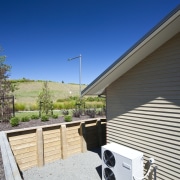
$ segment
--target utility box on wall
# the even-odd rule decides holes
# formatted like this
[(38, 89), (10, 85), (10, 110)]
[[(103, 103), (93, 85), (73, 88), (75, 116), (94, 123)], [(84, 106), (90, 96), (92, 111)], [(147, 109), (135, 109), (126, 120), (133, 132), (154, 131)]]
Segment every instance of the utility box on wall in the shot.
[(139, 151), (114, 143), (110, 143), (101, 147), (102, 167), (102, 179), (105, 180), (134, 180), (134, 179), (143, 177), (143, 153)]

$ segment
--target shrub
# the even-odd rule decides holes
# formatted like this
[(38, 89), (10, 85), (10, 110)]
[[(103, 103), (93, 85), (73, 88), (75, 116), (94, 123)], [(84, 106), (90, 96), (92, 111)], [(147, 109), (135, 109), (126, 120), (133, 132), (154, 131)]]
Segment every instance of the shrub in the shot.
[(58, 115), (57, 114), (53, 114), (52, 117), (53, 119), (57, 119), (58, 117)]
[(65, 115), (69, 115), (69, 111), (67, 110), (63, 110), (62, 114)]
[(18, 126), (19, 124), (19, 118), (17, 117), (12, 117), (10, 120), (11, 127), (12, 126)]
[(81, 110), (73, 110), (73, 116), (76, 117), (80, 117), (82, 113)]
[(66, 115), (65, 114), (64, 119), (66, 122), (71, 122), (72, 120), (72, 116), (70, 115)]
[(71, 109), (75, 108), (75, 102), (73, 101), (67, 102), (69, 101), (65, 101), (64, 104), (64, 108), (67, 109)]
[(39, 108), (37, 104), (30, 104), (29, 106), (29, 110), (32, 111), (38, 110)]
[(39, 119), (39, 116), (34, 114), (32, 116), (31, 114), (31, 119)]
[(24, 111), (26, 107), (25, 104), (21, 103), (15, 103), (15, 110), (18, 111)]
[(26, 122), (30, 121), (30, 117), (26, 116), (22, 117), (21, 120), (22, 122)]
[(61, 103), (59, 103), (55, 102), (54, 104), (53, 102), (54, 109), (57, 109), (55, 110), (60, 109), (61, 109)]
[(48, 121), (49, 120), (49, 116), (48, 115), (44, 115), (41, 117), (41, 121)]
[(96, 114), (96, 110), (95, 109), (93, 110), (89, 109), (91, 110), (87, 110), (86, 113), (86, 114), (90, 116), (90, 118), (95, 118)]

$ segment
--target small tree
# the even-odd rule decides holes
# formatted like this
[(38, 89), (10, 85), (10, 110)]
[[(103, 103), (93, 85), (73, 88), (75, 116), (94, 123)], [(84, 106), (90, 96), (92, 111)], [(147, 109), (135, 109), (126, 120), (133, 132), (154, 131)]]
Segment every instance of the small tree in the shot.
[(11, 99), (14, 97), (10, 97), (10, 95), (12, 91), (12, 85), (10, 81), (8, 81), (9, 76), (8, 72), (9, 73), (11, 68), (10, 66), (5, 64), (4, 61), (5, 63), (6, 56), (0, 56), (0, 120), (3, 121), (9, 120), (11, 116), (12, 108), (13, 105), (12, 104), (13, 100)]
[(46, 80), (43, 84), (43, 86), (42, 90), (39, 95), (38, 98), (38, 103), (40, 107), (40, 112), (42, 111), (43, 114), (44, 112), (47, 116), (49, 113), (50, 112), (52, 112), (53, 106), (51, 93), (48, 86), (48, 82)]

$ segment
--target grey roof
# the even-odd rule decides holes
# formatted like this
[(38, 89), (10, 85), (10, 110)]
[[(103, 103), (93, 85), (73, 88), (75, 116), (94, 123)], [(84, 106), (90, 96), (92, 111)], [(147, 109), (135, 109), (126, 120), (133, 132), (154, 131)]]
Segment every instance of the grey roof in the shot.
[(93, 81), (82, 91), (82, 96), (87, 95), (99, 95), (103, 93), (106, 88), (107, 87), (113, 82), (120, 77), (129, 70), (142, 60), (149, 55), (163, 44), (170, 39), (175, 35), (180, 32), (180, 5), (179, 5), (163, 19), (153, 28), (138, 41), (128, 50), (121, 56), (111, 65)]

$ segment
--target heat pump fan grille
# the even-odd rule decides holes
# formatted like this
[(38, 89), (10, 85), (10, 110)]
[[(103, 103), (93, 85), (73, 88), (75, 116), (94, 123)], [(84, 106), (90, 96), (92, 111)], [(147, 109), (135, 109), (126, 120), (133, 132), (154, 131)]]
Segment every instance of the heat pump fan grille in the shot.
[(111, 151), (107, 150), (105, 150), (104, 153), (103, 157), (104, 161), (105, 164), (109, 167), (114, 167), (115, 165), (115, 158)]
[(116, 180), (115, 176), (112, 170), (108, 168), (105, 168), (104, 171), (104, 176), (105, 180)]

